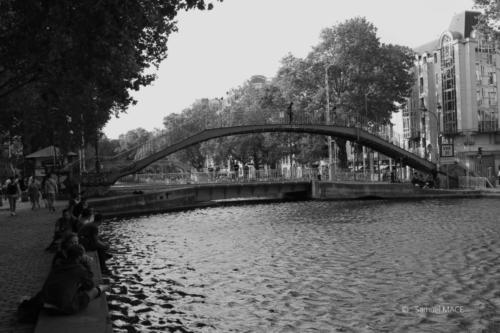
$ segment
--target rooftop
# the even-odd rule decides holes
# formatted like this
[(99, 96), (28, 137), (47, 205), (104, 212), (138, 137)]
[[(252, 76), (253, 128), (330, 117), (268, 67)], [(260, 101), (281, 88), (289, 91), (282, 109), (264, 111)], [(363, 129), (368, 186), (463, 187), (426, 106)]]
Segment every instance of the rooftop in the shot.
[[(60, 154), (60, 151), (58, 147), (50, 146), (48, 146), (33, 153), (26, 156), (26, 158), (44, 158), (56, 156)], [(69, 152), (68, 151), (67, 156), (76, 156), (77, 154), (73, 152)]]
[[(473, 11), (465, 11), (455, 15), (452, 19), (449, 26), (447, 31), (451, 33), (454, 39), (470, 38), (470, 37), (474, 27), (478, 21), (478, 16), (482, 13)], [(426, 52), (431, 53), (439, 48), (439, 39), (435, 39), (423, 45), (413, 48), (414, 51), (419, 54), (426, 53)]]

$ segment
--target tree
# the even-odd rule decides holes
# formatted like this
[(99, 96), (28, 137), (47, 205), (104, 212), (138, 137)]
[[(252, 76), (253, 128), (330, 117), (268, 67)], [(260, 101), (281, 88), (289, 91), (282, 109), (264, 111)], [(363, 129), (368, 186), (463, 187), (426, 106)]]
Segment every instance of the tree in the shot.
[(133, 130), (130, 130), (124, 134), (119, 135), (118, 141), (119, 145), (118, 153), (129, 150), (146, 142), (151, 138), (151, 133), (146, 130), (142, 128), (138, 128)]
[(377, 29), (364, 18), (358, 17), (324, 30), (321, 35), (321, 42), (308, 57), (322, 64), (323, 68), (328, 71), (328, 76), (331, 81), (331, 98), (334, 104), (341, 107), (341, 111), (359, 114), (365, 110), (365, 95), (369, 106), (366, 116), (370, 119), (379, 121), (390, 120), (392, 113), (398, 111), (398, 104), (404, 103), (412, 84), (413, 80), (410, 70), (413, 64), (413, 51), (404, 46), (380, 44), (376, 33)]
[(118, 153), (120, 148), (120, 140), (118, 139), (109, 139), (104, 135), (100, 138), (99, 145), (99, 152), (100, 156), (107, 157), (113, 156), (114, 155)]
[[(358, 118), (363, 115), (379, 124), (389, 123), (393, 112), (398, 112), (398, 106), (404, 103), (413, 83), (413, 78), (410, 70), (413, 65), (413, 51), (404, 46), (381, 44), (377, 36), (375, 26), (364, 18), (357, 17), (323, 30), (321, 34), (321, 41), (308, 56), (316, 67), (320, 64), (330, 80), (331, 91), (325, 91), (333, 102), (335, 111), (334, 118), (342, 117), (343, 119)], [(347, 167), (345, 140), (338, 138), (336, 140), (339, 147), (339, 156), (341, 167)], [(316, 78), (320, 83), (320, 76)]]
[(500, 1), (496, 0), (474, 0), (475, 8), (482, 10), (482, 14), (479, 18), (476, 28), (489, 37), (497, 41), (497, 46), (500, 46)]
[[(280, 111), (285, 111), (288, 105), (279, 87), (272, 82), (267, 82), (260, 86), (256, 86), (249, 81), (231, 92), (230, 99), (230, 108), (233, 120), (233, 125), (246, 124), (261, 124), (269, 121), (274, 122), (278, 121)], [(224, 152), (225, 160), (230, 157), (243, 163), (254, 163), (254, 168), (259, 169), (263, 164), (275, 165), (283, 155), (284, 149), (288, 147), (284, 143), (283, 134), (269, 133), (264, 133), (260, 134), (255, 134), (225, 138), (217, 148), (218, 151)]]
[[(392, 114), (398, 111), (398, 105), (404, 102), (413, 82), (410, 70), (413, 65), (413, 52), (408, 48), (402, 46), (381, 44), (376, 34), (376, 28), (364, 18), (356, 18), (322, 31), (321, 41), (304, 60), (290, 55), (284, 57), (276, 78), (262, 86), (255, 86), (250, 81), (230, 92), (227, 107), (220, 107), (218, 102), (206, 100), (204, 106), (198, 102), (180, 114), (170, 115), (164, 118), (164, 123), (172, 143), (201, 131), (206, 124), (229, 121), (232, 126), (254, 124), (261, 124), (269, 120), (278, 121), (293, 102), (293, 112), (295, 119), (312, 119), (320, 121), (325, 119), (327, 95), (332, 101), (332, 106), (329, 111), (333, 120), (354, 118), (364, 116), (379, 123), (389, 122)], [(190, 148), (178, 155), (182, 161), (190, 159), (193, 165), (202, 165), (205, 156), (211, 156), (217, 161), (224, 161), (230, 158), (246, 163), (253, 162), (257, 168), (263, 164), (275, 165), (285, 154), (293, 154), (300, 163), (312, 164), (327, 153), (324, 137), (300, 134), (267, 133), (228, 137), (215, 140)], [(340, 147), (340, 157), (344, 167), (347, 165), (345, 141), (337, 139)], [(327, 88), (325, 77), (329, 78)]]
[[(294, 102), (293, 106), (295, 117), (310, 119), (314, 122), (324, 122), (326, 113), (325, 100), (325, 89), (323, 77), (324, 70), (322, 65), (314, 62), (311, 56), (304, 59), (297, 58), (291, 55), (287, 55), (282, 60), (282, 64), (276, 77), (273, 82), (280, 90), (283, 97), (282, 106), (287, 102)], [(282, 136), (282, 142), (293, 142), (293, 145), (289, 145), (284, 149), (290, 154), (294, 154), (297, 161), (302, 164), (312, 165), (316, 161), (324, 157), (327, 152), (324, 136), (301, 134), (287, 134)]]
[[(167, 55), (167, 43), (169, 35), (177, 30), (175, 18), (179, 10), (202, 9), (211, 9), (213, 5), (202, 0), (167, 0), (141, 1), (135, 0), (113, 1), (91, 1), (3, 0), (0, 4), (0, 108), (0, 130), (18, 131), (28, 143), (31, 139), (27, 134), (35, 138), (49, 129), (51, 142), (60, 144), (71, 143), (76, 146), (89, 142), (98, 140), (102, 127), (113, 116), (125, 111), (130, 104), (135, 102), (129, 92), (151, 83), (155, 78), (150, 69), (158, 66)], [(21, 106), (28, 103), (32, 106), (26, 109)], [(71, 141), (71, 135), (79, 139)]]
[[(188, 108), (184, 109), (181, 114), (171, 114), (165, 117), (163, 122), (165, 127), (169, 144), (175, 143), (200, 132), (208, 127), (217, 125), (218, 118), (217, 113), (218, 108), (216, 103), (207, 99), (200, 99), (194, 103)], [(210, 143), (200, 143), (187, 148), (175, 154), (177, 159), (184, 163), (188, 163), (197, 169), (203, 169), (205, 158), (211, 149)]]

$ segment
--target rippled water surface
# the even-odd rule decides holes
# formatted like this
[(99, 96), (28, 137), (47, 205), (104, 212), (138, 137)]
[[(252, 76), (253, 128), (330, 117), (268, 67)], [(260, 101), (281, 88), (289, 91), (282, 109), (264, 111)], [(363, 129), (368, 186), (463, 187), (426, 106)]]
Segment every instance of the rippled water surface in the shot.
[(108, 221), (102, 230), (116, 253), (110, 262), (112, 290), (109, 300), (114, 329), (118, 332), (405, 332), (500, 332), (500, 199), (456, 199), (407, 202), (373, 201), (325, 202), (316, 201), (210, 208), (136, 218)]

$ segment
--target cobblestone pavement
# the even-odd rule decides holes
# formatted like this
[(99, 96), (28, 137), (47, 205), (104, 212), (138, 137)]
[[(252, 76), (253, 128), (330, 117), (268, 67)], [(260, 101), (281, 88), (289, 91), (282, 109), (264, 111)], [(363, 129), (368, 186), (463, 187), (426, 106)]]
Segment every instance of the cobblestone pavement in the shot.
[(56, 205), (57, 211), (53, 213), (43, 208), (32, 211), (29, 202), (18, 202), (17, 215), (13, 217), (9, 214), (7, 201), (3, 201), (3, 205), (0, 208), (0, 333), (34, 332), (34, 325), (19, 324), (16, 320), (15, 314), (20, 297), (33, 295), (39, 291), (49, 271), (51, 261), (53, 254), (43, 250), (50, 243), (53, 234), (54, 224), (66, 202), (59, 201)]

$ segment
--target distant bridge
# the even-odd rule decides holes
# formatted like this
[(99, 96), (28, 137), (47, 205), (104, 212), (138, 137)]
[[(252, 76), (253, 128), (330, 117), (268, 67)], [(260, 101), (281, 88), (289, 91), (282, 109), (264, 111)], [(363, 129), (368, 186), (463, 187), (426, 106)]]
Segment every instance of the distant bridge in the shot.
[(423, 172), (433, 174), (437, 173), (437, 165), (410, 152), (375, 134), (371, 133), (363, 127), (331, 125), (323, 124), (309, 124), (293, 123), (291, 124), (262, 124), (238, 126), (213, 128), (204, 130), (187, 138), (172, 144), (166, 144), (161, 147), (153, 149), (144, 154), (142, 158), (134, 161), (130, 161), (124, 165), (117, 167), (113, 170), (89, 173), (83, 176), (82, 183), (86, 185), (110, 185), (116, 182), (120, 178), (130, 174), (136, 173), (151, 164), (169, 155), (193, 145), (213, 139), (222, 137), (254, 133), (275, 132), (308, 133), (342, 138), (366, 146), (387, 156), (401, 162), (401, 165), (406, 165)]

